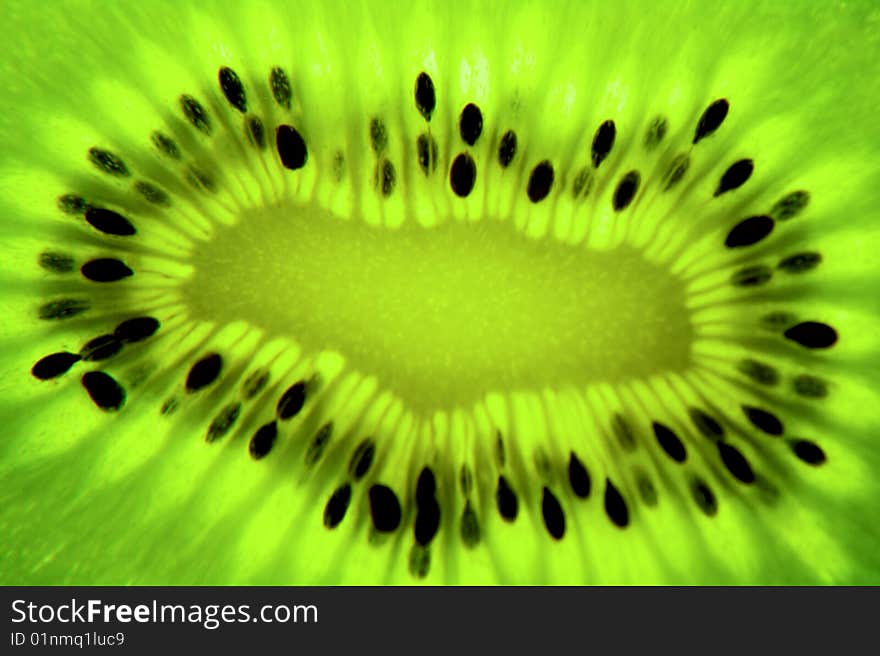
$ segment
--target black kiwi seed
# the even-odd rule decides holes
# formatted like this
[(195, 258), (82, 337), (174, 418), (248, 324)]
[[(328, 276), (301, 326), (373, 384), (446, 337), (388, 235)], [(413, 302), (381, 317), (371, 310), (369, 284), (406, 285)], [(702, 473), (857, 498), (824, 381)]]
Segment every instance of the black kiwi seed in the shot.
[(737, 366), (738, 370), (755, 382), (764, 385), (772, 386), (778, 384), (780, 377), (778, 371), (772, 366), (750, 359), (744, 359)]
[(548, 160), (544, 160), (535, 166), (531, 172), (527, 187), (527, 194), (532, 203), (537, 203), (545, 199), (548, 195), (552, 187), (554, 180), (554, 170), (552, 165)]
[(693, 144), (697, 144), (702, 139), (714, 133), (720, 126), (728, 114), (729, 104), (726, 99), (720, 99), (715, 101), (706, 108), (700, 118), (697, 125), (693, 139)]
[(569, 483), (574, 493), (578, 498), (585, 499), (589, 496), (591, 487), (591, 480), (587, 469), (573, 451), (570, 455), (568, 467), (568, 475)]
[(120, 409), (124, 404), (126, 396), (125, 391), (114, 378), (102, 371), (85, 372), (80, 381), (92, 400), (99, 408), (105, 411), (115, 411)]
[(222, 92), (229, 103), (235, 108), (242, 113), (247, 113), (247, 99), (244, 87), (238, 75), (230, 67), (221, 67), (218, 74), (218, 79)]
[(70, 298), (50, 301), (40, 306), (37, 313), (40, 320), (60, 320), (72, 318), (85, 312), (91, 307), (87, 300), (79, 299), (68, 299)]
[(257, 148), (263, 151), (266, 147), (266, 142), (264, 126), (260, 118), (256, 116), (249, 116), (246, 121), (247, 130), (250, 142)]
[(426, 466), (421, 471), (417, 480), (416, 491), (416, 501), (426, 501), (434, 498), (436, 491), (436, 479), (432, 470)]
[(476, 164), (472, 157), (466, 152), (461, 152), (454, 160), (450, 168), (450, 185), (454, 193), (460, 197), (467, 197), (472, 190), (475, 183), (476, 173)]
[(109, 235), (124, 236), (130, 236), (136, 234), (136, 229), (129, 220), (120, 214), (111, 210), (100, 208), (88, 208), (85, 213), (85, 219), (91, 226), (104, 233)]
[(88, 152), (88, 156), (91, 163), (104, 173), (115, 176), (122, 177), (126, 177), (130, 176), (130, 172), (125, 164), (120, 158), (110, 151), (95, 147), (91, 147)]
[(574, 198), (583, 197), (587, 196), (591, 190), (593, 181), (591, 169), (584, 167), (578, 171), (574, 178), (572, 186), (572, 194)]
[(182, 111), (186, 119), (198, 130), (208, 135), (211, 133), (212, 127), (208, 114), (203, 105), (192, 96), (184, 94), (180, 96), (179, 101)]
[(311, 442), (305, 454), (304, 461), (307, 467), (313, 466), (322, 456), (332, 436), (333, 430), (333, 421), (326, 423), (318, 429)]
[(826, 462), (826, 456), (823, 450), (816, 443), (806, 440), (800, 439), (792, 442), (791, 447), (794, 453), (799, 459), (808, 464), (816, 466)]
[(687, 453), (684, 445), (675, 433), (668, 427), (658, 422), (652, 422), (652, 428), (658, 443), (666, 454), (673, 460), (678, 463), (683, 463), (686, 459)]
[(463, 544), (468, 548), (473, 548), (479, 543), (481, 536), (479, 522), (476, 514), (471, 505), (470, 501), (467, 501), (461, 517), (460, 530), (460, 534)]
[(43, 357), (34, 364), (31, 370), (32, 375), (39, 380), (48, 380), (63, 375), (75, 364), (81, 360), (81, 356), (77, 354), (66, 352), (58, 352)]
[(57, 203), (58, 208), (65, 214), (74, 215), (83, 213), (88, 207), (88, 205), (84, 198), (76, 194), (64, 194), (58, 198)]
[(788, 194), (775, 203), (770, 211), (770, 215), (776, 220), (783, 221), (793, 218), (802, 212), (807, 206), (810, 200), (810, 196), (808, 192), (803, 190), (798, 190)]
[(544, 487), (542, 497), (542, 514), (545, 526), (548, 532), (555, 540), (559, 540), (564, 536), (566, 528), (565, 516), (561, 506), (555, 495), (546, 487)]
[(690, 162), (689, 156), (685, 154), (679, 154), (671, 161), (667, 170), (664, 176), (664, 183), (663, 188), (664, 192), (670, 190), (682, 180), (688, 170)]
[(718, 446), (720, 458), (727, 469), (735, 478), (744, 483), (751, 483), (755, 481), (755, 475), (748, 461), (742, 453), (733, 446), (725, 442), (719, 442)]
[(373, 463), (375, 455), (375, 443), (370, 437), (362, 441), (356, 448), (349, 462), (349, 471), (356, 482), (361, 479), (369, 472)]
[(126, 343), (135, 343), (146, 339), (154, 335), (158, 330), (160, 326), (160, 322), (156, 319), (152, 317), (137, 317), (132, 319), (126, 320), (117, 325), (113, 333), (116, 339)]
[(290, 108), (291, 98), (291, 87), (287, 76), (283, 69), (279, 67), (274, 67), (270, 73), (270, 85), (274, 99), (278, 105), (284, 108)]
[[(435, 497), (433, 489), (429, 492), (425, 490), (417, 492), (416, 499), (417, 510), (414, 531), (414, 536), (417, 543), (421, 545), (428, 545), (439, 530), (441, 515), (440, 507)], [(425, 484), (422, 480), (426, 475), (432, 479), (431, 487), (433, 487), (433, 476), (427, 468), (420, 476), (418, 487), (422, 488)]]
[(434, 85), (430, 76), (425, 72), (421, 72), (416, 79), (414, 95), (417, 109), (426, 121), (430, 121), (431, 117), (436, 105), (436, 98)]
[(618, 527), (623, 528), (629, 524), (629, 513), (626, 502), (614, 484), (607, 478), (604, 496), (604, 508), (607, 515), (612, 522)]
[(469, 103), (463, 109), (460, 116), (459, 127), (460, 135), (463, 141), (473, 147), (482, 133), (483, 123), (483, 118), (482, 113), (478, 106), (473, 103)]
[(123, 343), (112, 334), (105, 334), (94, 338), (88, 341), (80, 350), (80, 355), (84, 361), (99, 361), (108, 359), (118, 354), (123, 349)]
[(510, 165), (514, 158), (517, 150), (517, 138), (516, 133), (512, 130), (508, 130), (503, 134), (499, 143), (498, 154), (498, 160), (501, 167), (506, 168)]
[(789, 256), (781, 260), (778, 265), (779, 269), (791, 274), (800, 274), (811, 270), (815, 268), (821, 263), (822, 257), (820, 253), (814, 252), (805, 252)]
[(613, 120), (606, 120), (598, 128), (594, 136), (591, 147), (591, 158), (594, 168), (598, 168), (610, 153), (613, 147), (616, 135), (616, 128)]
[(433, 136), (427, 133), (423, 133), (417, 137), (416, 145), (417, 149), (417, 156), (420, 167), (426, 176), (433, 172), (436, 168), (438, 156), (438, 146), (436, 141)]
[(755, 427), (768, 434), (775, 436), (782, 435), (784, 431), (784, 427), (781, 421), (773, 414), (768, 411), (762, 409), (749, 406), (743, 406), (743, 410), (747, 418)]
[(745, 267), (733, 273), (730, 279), (732, 285), (740, 287), (752, 287), (759, 286), (768, 282), (771, 280), (773, 273), (771, 269), (764, 265), (755, 265)]
[(371, 145), (372, 149), (376, 155), (382, 155), (387, 148), (388, 140), (387, 131), (384, 122), (380, 119), (375, 117), (370, 120), (369, 130)]
[(767, 237), (773, 230), (775, 223), (771, 217), (764, 215), (759, 215), (744, 219), (735, 225), (730, 231), (725, 239), (724, 245), (728, 248), (734, 248), (750, 246), (755, 244)]
[(307, 390), (305, 380), (300, 380), (288, 388), (279, 399), (276, 408), (278, 418), (282, 420), (287, 420), (296, 416), (302, 409), (305, 403)]
[(45, 270), (54, 273), (60, 274), (72, 272), (75, 268), (75, 261), (72, 256), (61, 253), (46, 251), (39, 254), (38, 260), (39, 266)]
[(323, 523), (326, 528), (332, 529), (339, 525), (344, 518), (350, 503), (352, 492), (352, 488), (350, 483), (345, 483), (334, 491), (326, 503), (323, 516)]
[(796, 394), (803, 397), (817, 399), (828, 397), (828, 386), (826, 382), (818, 377), (806, 374), (801, 374), (792, 379), (792, 387)]
[(638, 190), (640, 183), (640, 174), (636, 171), (628, 171), (620, 181), (617, 186), (613, 195), (612, 204), (615, 211), (619, 212), (627, 208), (634, 198)]
[(712, 490), (706, 483), (699, 479), (695, 479), (691, 485), (691, 490), (692, 496), (696, 504), (707, 516), (711, 517), (717, 514), (718, 507), (717, 500)]
[(785, 330), (784, 335), (787, 339), (791, 340), (807, 348), (816, 349), (828, 348), (834, 345), (838, 338), (837, 332), (832, 327), (820, 322), (806, 321)]
[(180, 149), (176, 142), (170, 137), (163, 133), (155, 130), (151, 135), (151, 141), (156, 148), (165, 155), (175, 160), (179, 160), (181, 157)]
[(248, 448), (250, 456), (256, 460), (262, 459), (271, 451), (276, 441), (278, 434), (277, 422), (274, 420), (259, 427), (250, 440)]
[(378, 532), (392, 532), (397, 529), (400, 524), (402, 515), (400, 504), (395, 493), (390, 487), (380, 484), (375, 484), (370, 487), (368, 495), (373, 526)]
[(276, 145), (283, 167), (293, 170), (301, 169), (306, 164), (308, 157), (308, 151), (304, 140), (300, 133), (293, 126), (287, 125), (279, 125), (276, 130)]
[(664, 138), (668, 130), (668, 122), (663, 116), (658, 116), (653, 119), (646, 131), (643, 142), (645, 149), (650, 152), (656, 148)]
[(234, 402), (227, 405), (219, 411), (210, 424), (206, 434), (206, 441), (210, 443), (215, 441), (225, 436), (236, 422), (240, 415), (243, 405), (239, 402)]
[(144, 181), (137, 181), (134, 185), (135, 190), (149, 203), (165, 207), (170, 206), (171, 203), (169, 195), (161, 189), (151, 183)]
[(221, 373), (223, 362), (221, 355), (213, 353), (204, 356), (192, 365), (188, 373), (185, 384), (186, 391), (192, 393), (203, 389), (213, 383)]
[(717, 197), (729, 191), (739, 188), (749, 179), (752, 174), (754, 169), (754, 165), (752, 159), (743, 159), (734, 163), (724, 172), (713, 195)]
[(724, 436), (724, 429), (716, 420), (703, 411), (697, 408), (689, 408), (688, 413), (693, 423), (703, 436), (713, 439), (719, 438)]
[(508, 521), (512, 521), (516, 519), (518, 512), (518, 500), (515, 492), (504, 476), (499, 476), (496, 491), (496, 502), (499, 513), (504, 520)]
[(100, 258), (91, 260), (82, 265), (81, 272), (84, 277), (94, 282), (105, 283), (117, 282), (134, 274), (133, 270), (120, 260), (113, 258)]

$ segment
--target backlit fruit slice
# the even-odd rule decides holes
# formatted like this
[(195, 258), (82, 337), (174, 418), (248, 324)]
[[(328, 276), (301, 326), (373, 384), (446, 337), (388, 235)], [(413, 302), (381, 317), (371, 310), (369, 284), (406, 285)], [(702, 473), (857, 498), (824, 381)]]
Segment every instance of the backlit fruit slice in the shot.
[(877, 16), (872, 6), (792, 6), (775, 3), (403, 3), (282, 2), (212, 3), (6, 3), (0, 103), (0, 481), (0, 582), (8, 584), (707, 583), (880, 583), (880, 442), (880, 157)]

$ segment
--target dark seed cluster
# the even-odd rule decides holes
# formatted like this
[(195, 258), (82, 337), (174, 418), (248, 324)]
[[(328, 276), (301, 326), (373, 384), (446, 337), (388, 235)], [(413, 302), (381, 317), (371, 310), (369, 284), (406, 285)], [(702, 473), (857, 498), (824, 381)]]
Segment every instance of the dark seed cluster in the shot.
[[(655, 483), (641, 466), (633, 466), (631, 480), (599, 475), (589, 459), (573, 451), (559, 464), (541, 449), (533, 455), (538, 484), (526, 484), (510, 469), (503, 435), (498, 433), (494, 451), (496, 470), (489, 478), (465, 464), (451, 477), (464, 499), (452, 509), (443, 493), (444, 473), (436, 463), (423, 465), (414, 484), (380, 482), (381, 442), (376, 436), (358, 437), (349, 445), (332, 420), (308, 424), (318, 413), (303, 411), (313, 400), (314, 380), (299, 379), (284, 387), (269, 386), (269, 371), (256, 369), (245, 378), (231, 400), (218, 403), (204, 433), (206, 442), (215, 443), (236, 430), (247, 437), (248, 453), (253, 460), (267, 459), (292, 426), (303, 426), (302, 456), (305, 468), (325, 466), (342, 454), (341, 477), (323, 505), (323, 524), (328, 530), (338, 528), (352, 507), (368, 508), (373, 537), (413, 528), (408, 564), (413, 577), (426, 577), (431, 567), (431, 549), (443, 527), (452, 525), (465, 548), (474, 548), (483, 538), (476, 488), (490, 482), (494, 509), (503, 523), (516, 522), (522, 508), (539, 514), (551, 540), (563, 540), (572, 525), (574, 506), (598, 502), (596, 488), (609, 523), (622, 529), (638, 519), (639, 499), (650, 508), (661, 502), (662, 478)], [(616, 412), (606, 428), (616, 447), (629, 455), (641, 448), (671, 462), (686, 482), (691, 502), (708, 518), (719, 513), (719, 500), (709, 481), (692, 474), (685, 463), (707, 453), (715, 458), (720, 484), (752, 484), (761, 479), (753, 466), (756, 438), (782, 445), (802, 462), (815, 467), (827, 461), (825, 452), (815, 441), (788, 434), (781, 418), (760, 400), (740, 404), (742, 415), (726, 416), (710, 403), (705, 408), (687, 407), (684, 421), (655, 420), (640, 426)], [(589, 153), (574, 171), (559, 170), (511, 129), (485, 130), (483, 108), (470, 101), (453, 117), (463, 145), (443, 153), (450, 189), (457, 198), (468, 198), (477, 186), (480, 139), (504, 173), (525, 152), (531, 159), (520, 169), (527, 199), (536, 205), (550, 197), (555, 185), (579, 200), (596, 190), (609, 189), (613, 212), (633, 211), (643, 187), (651, 184), (642, 171), (615, 167), (627, 138), (610, 117), (592, 131)], [(279, 164), (291, 172), (307, 166), (310, 152), (294, 117), (276, 124), (251, 112), (264, 93), (254, 92), (231, 67), (218, 68), (214, 102), (204, 103), (191, 94), (180, 94), (175, 111), (187, 121), (179, 141), (160, 129), (148, 134), (153, 156), (168, 166), (178, 166), (192, 187), (214, 193), (223, 179), (218, 170), (188, 161), (186, 147), (193, 135), (206, 140), (233, 115), (239, 122), (240, 136), (258, 152), (270, 147), (273, 129)], [(36, 381), (58, 380), (78, 366), (80, 385), (99, 409), (109, 413), (123, 409), (127, 398), (125, 384), (102, 368), (125, 359), (134, 345), (154, 337), (162, 327), (158, 319), (145, 314), (107, 325), (85, 340), (38, 358), (30, 370)], [(790, 250), (780, 259), (764, 253), (756, 262), (738, 256), (765, 249), (748, 249), (787, 229), (783, 223), (803, 214), (810, 202), (810, 192), (794, 189), (773, 203), (718, 227), (737, 262), (729, 274), (729, 284), (742, 289), (776, 285), (816, 269), (824, 260), (817, 250)], [(691, 144), (679, 152), (661, 145), (670, 133), (669, 119), (657, 115), (636, 135), (636, 144), (661, 157), (659, 189), (667, 192), (682, 185), (699, 153), (724, 125), (731, 106), (724, 98), (709, 103), (695, 123)], [(136, 211), (69, 192), (57, 198), (57, 209), (109, 244), (131, 244), (142, 223)], [(143, 178), (134, 157), (128, 163), (115, 151), (96, 144), (86, 154), (93, 171), (110, 184), (127, 186), (151, 214), (173, 206), (172, 187)], [(815, 404), (829, 394), (829, 382), (814, 375), (783, 370), (750, 357), (734, 363), (739, 386), (775, 387)], [(430, 127), (437, 111), (437, 88), (428, 72), (420, 72), (413, 85), (414, 108), (426, 123), (409, 147), (425, 177), (437, 170), (441, 151)], [(399, 142), (387, 115), (375, 115), (362, 124), (374, 160), (373, 185), (382, 198), (391, 197), (400, 181), (391, 156)], [(793, 347), (828, 349), (838, 341), (837, 331), (829, 324), (779, 312), (763, 316), (759, 322)], [(161, 413), (170, 415), (187, 398), (218, 384), (228, 366), (220, 352), (207, 352), (189, 365), (182, 391), (164, 402)], [(86, 260), (78, 270), (89, 283), (116, 283), (136, 276), (124, 257), (105, 257)], [(712, 194), (717, 198), (740, 189), (756, 172), (753, 159), (742, 158), (725, 165)], [(92, 309), (89, 299), (61, 297), (45, 301), (36, 311), (41, 320), (64, 320), (81, 315)], [(268, 89), (281, 112), (292, 109), (292, 82), (281, 66), (269, 70)], [(75, 273), (78, 258), (59, 250), (43, 250), (36, 262), (47, 274)], [(245, 405), (261, 396), (270, 413), (252, 424)], [(331, 151), (341, 181), (346, 154)]]

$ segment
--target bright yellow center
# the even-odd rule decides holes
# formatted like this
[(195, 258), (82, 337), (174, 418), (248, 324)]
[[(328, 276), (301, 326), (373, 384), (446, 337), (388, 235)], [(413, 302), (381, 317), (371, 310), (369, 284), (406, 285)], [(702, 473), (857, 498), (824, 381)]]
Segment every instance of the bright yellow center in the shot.
[(451, 222), (436, 228), (423, 228), (410, 221), (398, 230), (371, 227), (361, 220), (343, 220), (315, 206), (297, 207), (284, 206), (249, 210), (234, 227), (220, 228), (211, 241), (197, 246), (194, 256), (195, 274), (185, 285), (184, 296), (195, 318), (224, 323), (246, 319), (271, 335), (293, 336), (306, 350), (338, 350), (354, 368), (376, 376), (413, 406), (425, 409), (444, 408), (476, 400), (487, 392), (641, 378), (663, 371), (683, 370), (689, 362), (692, 331), (681, 282), (628, 246), (600, 252), (544, 239), (539, 241), (513, 230), (509, 224), (490, 220), (467, 224)]

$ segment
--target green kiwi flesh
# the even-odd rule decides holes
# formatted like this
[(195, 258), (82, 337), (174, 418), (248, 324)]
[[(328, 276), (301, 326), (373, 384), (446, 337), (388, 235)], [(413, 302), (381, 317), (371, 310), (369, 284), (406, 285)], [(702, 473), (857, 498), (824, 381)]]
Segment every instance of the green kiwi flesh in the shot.
[(0, 198), (0, 372), (1, 584), (349, 584), (380, 583), (747, 584), (880, 583), (880, 447), (880, 263), (880, 134), (874, 111), (880, 92), (877, 10), (868, 3), (840, 7), (769, 3), (427, 3), (390, 10), (382, 3), (280, 2), (133, 5), (8, 3), (10, 34), (2, 55)]

